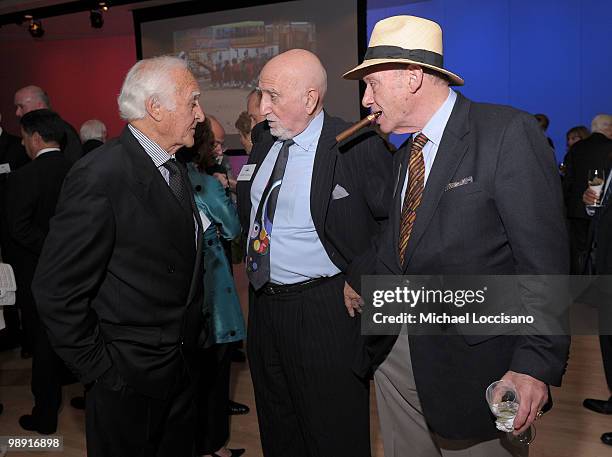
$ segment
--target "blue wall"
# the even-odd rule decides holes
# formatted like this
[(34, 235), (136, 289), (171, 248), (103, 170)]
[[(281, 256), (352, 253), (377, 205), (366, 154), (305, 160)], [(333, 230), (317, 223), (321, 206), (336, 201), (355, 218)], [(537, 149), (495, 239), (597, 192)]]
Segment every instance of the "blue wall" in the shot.
[(463, 77), (467, 84), (458, 90), (473, 100), (511, 105), (532, 113), (544, 112), (551, 119), (548, 134), (553, 140), (559, 162), (565, 153), (565, 132), (571, 127), (582, 124), (590, 128), (591, 119), (598, 113), (612, 113), (612, 0), (432, 0), (426, 1), (368, 0), (367, 25), (369, 37), (375, 22), (389, 16), (405, 14), (420, 16), (438, 22), (443, 30), (445, 67)]

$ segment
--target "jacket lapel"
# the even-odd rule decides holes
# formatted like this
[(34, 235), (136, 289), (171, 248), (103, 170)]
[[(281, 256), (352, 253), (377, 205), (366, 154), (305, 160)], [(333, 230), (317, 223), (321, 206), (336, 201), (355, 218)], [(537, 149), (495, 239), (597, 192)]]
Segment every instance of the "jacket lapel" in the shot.
[(464, 137), (469, 131), (468, 123), (470, 102), (457, 92), (457, 99), (438, 148), (435, 159), (427, 180), (421, 204), (417, 211), (417, 215), (407, 248), (404, 263), (402, 270), (405, 271), (416, 249), (431, 220), (446, 186), (450, 181), (468, 148), (468, 144)]
[(324, 112), (324, 121), (315, 156), (311, 183), (310, 202), (311, 213), (316, 230), (320, 239), (324, 240), (324, 232), (326, 215), (332, 191), (333, 180), (337, 156), (335, 148), (336, 143), (335, 137), (336, 133), (332, 126), (328, 115)]
[(181, 252), (193, 248), (193, 238), (187, 239), (177, 235), (186, 231), (188, 224), (193, 234), (193, 222), (186, 217), (186, 213), (174, 196), (157, 168), (140, 144), (126, 126), (120, 137), (120, 141), (126, 150), (124, 157), (126, 176), (126, 184), (142, 204), (145, 210), (150, 213), (159, 224), (161, 229), (165, 232), (165, 237)]

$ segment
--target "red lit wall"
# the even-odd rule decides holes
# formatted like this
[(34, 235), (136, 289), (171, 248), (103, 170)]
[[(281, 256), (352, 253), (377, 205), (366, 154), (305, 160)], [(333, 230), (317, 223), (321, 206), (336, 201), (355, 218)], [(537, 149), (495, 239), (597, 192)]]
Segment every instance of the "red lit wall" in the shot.
[(29, 84), (40, 85), (49, 95), (53, 109), (78, 130), (81, 124), (88, 119), (97, 118), (105, 122), (110, 137), (117, 136), (124, 125), (118, 115), (116, 99), (124, 77), (128, 70), (136, 61), (135, 42), (133, 34), (109, 37), (62, 40), (34, 40), (30, 38), (0, 43), (0, 110), (3, 128), (13, 133), (18, 133), (19, 129), (13, 102), (13, 94), (19, 88)]

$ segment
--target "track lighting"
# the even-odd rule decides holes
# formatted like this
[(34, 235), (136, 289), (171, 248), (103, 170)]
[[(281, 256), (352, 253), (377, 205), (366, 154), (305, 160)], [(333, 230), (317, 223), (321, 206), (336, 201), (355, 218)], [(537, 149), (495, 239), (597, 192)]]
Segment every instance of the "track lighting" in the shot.
[(43, 36), (45, 32), (42, 26), (42, 22), (40, 20), (36, 20), (31, 16), (26, 14), (25, 18), (30, 21), (29, 22), (28, 26), (28, 30), (31, 36), (35, 38), (39, 38)]
[(96, 28), (102, 28), (104, 24), (104, 19), (102, 11), (98, 9), (94, 9), (96, 10), (91, 10), (90, 15), (90, 21), (91, 27)]

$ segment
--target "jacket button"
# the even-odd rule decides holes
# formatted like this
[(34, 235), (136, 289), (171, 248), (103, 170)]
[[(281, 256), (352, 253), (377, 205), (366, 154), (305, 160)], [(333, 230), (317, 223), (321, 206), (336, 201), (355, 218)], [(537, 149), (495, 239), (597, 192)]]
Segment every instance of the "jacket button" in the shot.
[(210, 247), (211, 246), (213, 245), (213, 240), (208, 240), (207, 243)]
[(172, 274), (173, 273), (175, 272), (175, 269), (173, 265), (168, 265), (168, 273)]
[(234, 336), (236, 335), (236, 331), (233, 330), (229, 332), (230, 336)]

